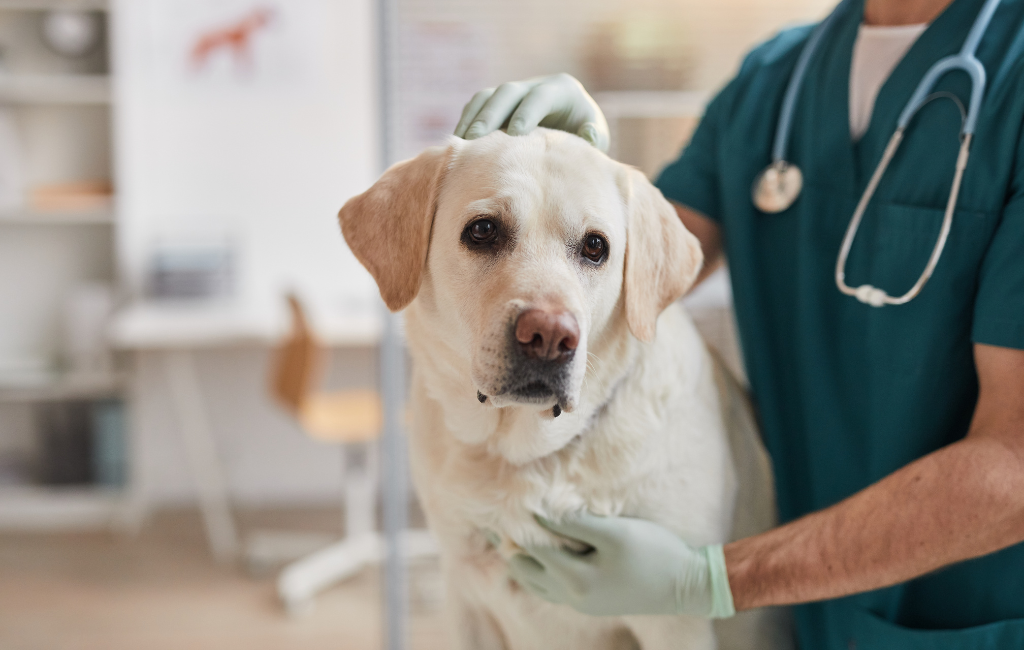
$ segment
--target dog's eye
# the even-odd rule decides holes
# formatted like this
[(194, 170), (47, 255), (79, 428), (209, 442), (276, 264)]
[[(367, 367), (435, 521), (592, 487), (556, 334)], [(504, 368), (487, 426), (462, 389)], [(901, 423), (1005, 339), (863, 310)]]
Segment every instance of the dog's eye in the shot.
[(470, 223), (467, 229), (470, 239), (475, 243), (483, 244), (493, 242), (497, 236), (498, 232), (497, 225), (492, 221), (488, 219), (479, 219)]
[(581, 251), (583, 256), (595, 263), (599, 263), (603, 261), (607, 254), (607, 241), (601, 236), (593, 233), (588, 235), (585, 240)]

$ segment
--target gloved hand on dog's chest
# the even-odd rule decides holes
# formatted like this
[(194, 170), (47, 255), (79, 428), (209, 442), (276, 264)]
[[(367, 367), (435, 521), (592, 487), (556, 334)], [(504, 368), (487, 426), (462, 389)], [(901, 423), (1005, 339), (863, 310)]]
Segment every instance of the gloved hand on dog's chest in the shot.
[(731, 617), (735, 612), (721, 544), (694, 549), (663, 527), (645, 520), (621, 517), (601, 517), (585, 514), (578, 519), (558, 524), (538, 519), (543, 526), (558, 535), (579, 541), (594, 549), (582, 554), (556, 547), (533, 547), (509, 560), (510, 575), (518, 583), (541, 598), (556, 604), (566, 604), (583, 613), (591, 615), (686, 615), (713, 618)]

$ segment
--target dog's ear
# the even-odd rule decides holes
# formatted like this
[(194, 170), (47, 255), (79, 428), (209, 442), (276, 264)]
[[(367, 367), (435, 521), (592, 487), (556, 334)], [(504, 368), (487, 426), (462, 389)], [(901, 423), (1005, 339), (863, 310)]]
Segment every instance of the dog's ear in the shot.
[(384, 301), (391, 311), (404, 309), (417, 295), (423, 275), (438, 194), (453, 148), (449, 146), (429, 148), (417, 157), (395, 164), (367, 191), (347, 201), (338, 214), (341, 228), (349, 247), (374, 278)]
[(628, 219), (623, 290), (627, 323), (634, 336), (643, 341), (650, 341), (654, 338), (657, 318), (667, 306), (685, 294), (695, 280), (703, 264), (703, 255), (699, 240), (684, 227), (673, 207), (639, 170), (624, 165), (619, 183), (626, 201)]

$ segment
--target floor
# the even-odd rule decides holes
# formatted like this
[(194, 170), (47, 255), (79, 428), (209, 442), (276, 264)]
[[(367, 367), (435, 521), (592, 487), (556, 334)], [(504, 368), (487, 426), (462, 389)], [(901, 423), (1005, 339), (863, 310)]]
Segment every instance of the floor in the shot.
[[(217, 566), (208, 556), (198, 515), (193, 511), (160, 514), (134, 539), (106, 533), (0, 535), (0, 648), (6, 650), (228, 650), (239, 647), (248, 650), (342, 650), (376, 650), (381, 648), (381, 618), (378, 570), (367, 569), (356, 578), (321, 595), (312, 610), (295, 619), (286, 616), (275, 598), (273, 574), (255, 578), (240, 568)], [(439, 650), (445, 647), (438, 572), (435, 561), (421, 561), (410, 569), (409, 650)], [(265, 526), (323, 526), (337, 517), (336, 513), (308, 512), (250, 515), (242, 530)]]

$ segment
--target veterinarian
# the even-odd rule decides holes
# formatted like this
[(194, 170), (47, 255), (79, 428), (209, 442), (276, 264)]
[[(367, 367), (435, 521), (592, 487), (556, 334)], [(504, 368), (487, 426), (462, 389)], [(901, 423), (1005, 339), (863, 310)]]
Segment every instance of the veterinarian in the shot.
[[(847, 0), (830, 21), (807, 59), (788, 111), (782, 105), (815, 26), (788, 29), (750, 53), (734, 79), (713, 99), (683, 155), (664, 170), (656, 183), (703, 245), (709, 273), (724, 256), (729, 262), (738, 322), (752, 393), (775, 470), (782, 527), (721, 546), (693, 548), (649, 521), (589, 516), (549, 529), (591, 544), (596, 551), (580, 557), (558, 549), (529, 548), (509, 564), (514, 579), (545, 598), (594, 615), (667, 614), (725, 617), (752, 607), (794, 604), (798, 642), (803, 650), (1024, 648), (1024, 84), (1024, 1), (1002, 0), (984, 31), (975, 52), (986, 74), (979, 105), (971, 106), (972, 77), (958, 70), (938, 77), (881, 175), (875, 173), (924, 74), (939, 60), (962, 51), (985, 0)], [(573, 77), (558, 75), (481, 90), (466, 107), (455, 134), (473, 139), (505, 125), (511, 135), (526, 133), (538, 124), (574, 132), (604, 150), (609, 140), (606, 122), (594, 101)], [(957, 187), (958, 160), (964, 162), (961, 132), (971, 133), (967, 163)], [(788, 113), (789, 133), (779, 136), (782, 113)], [(952, 192), (948, 239), (941, 238)], [(867, 196), (859, 226), (849, 224)], [(846, 259), (839, 254), (853, 229)]]

